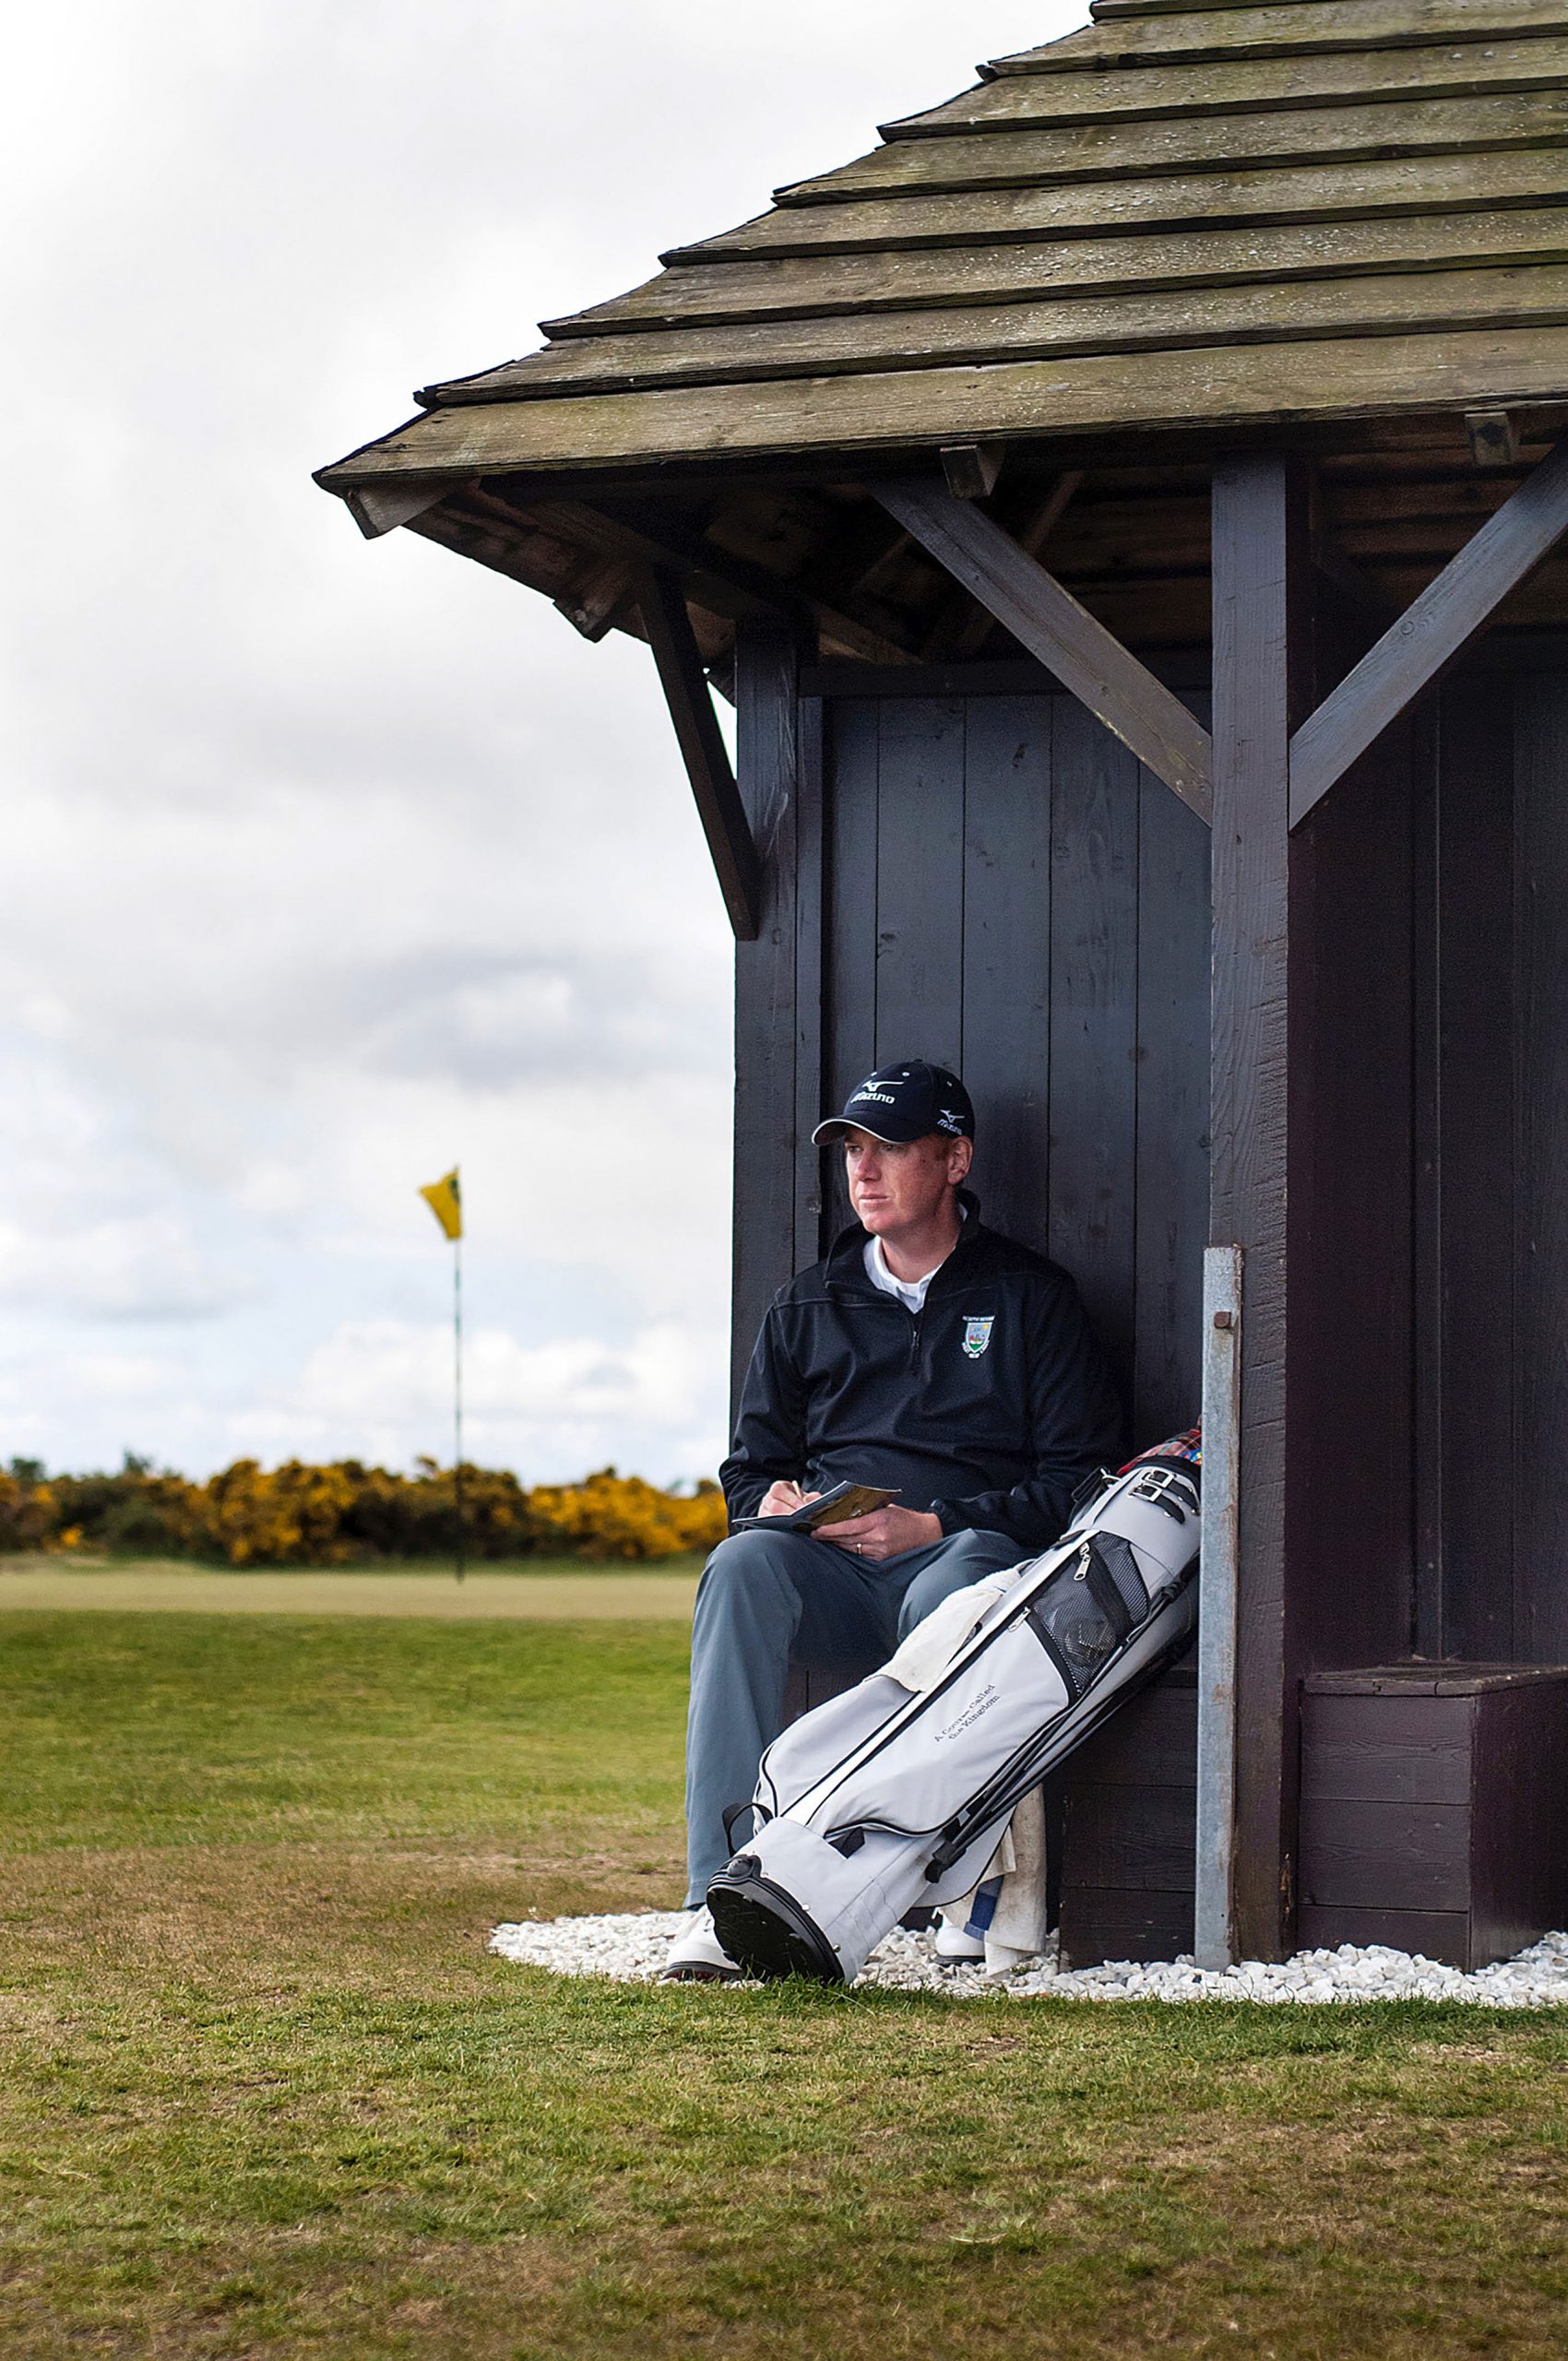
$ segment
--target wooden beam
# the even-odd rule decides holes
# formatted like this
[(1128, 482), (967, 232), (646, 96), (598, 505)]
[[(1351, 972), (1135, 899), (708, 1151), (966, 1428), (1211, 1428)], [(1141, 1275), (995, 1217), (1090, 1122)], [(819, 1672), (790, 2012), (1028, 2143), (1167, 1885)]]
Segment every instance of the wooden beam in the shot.
[(683, 591), (669, 576), (650, 567), (639, 584), (639, 601), (664, 694), (732, 928), (738, 941), (755, 941), (760, 927), (761, 864), (714, 710)]
[(1476, 409), (1467, 414), (1466, 423), (1474, 464), (1480, 469), (1514, 469), (1519, 457), (1519, 438), (1516, 426), (1509, 411), (1501, 409)]
[(1209, 736), (1182, 703), (988, 515), (933, 483), (895, 479), (871, 484), (871, 492), (946, 571), (1146, 765), (1207, 822), (1212, 814)]
[[(959, 590), (949, 598), (921, 649), (923, 661), (963, 661), (977, 655), (995, 628), (995, 618)], [(1040, 558), (1061, 518), (1085, 480), (1083, 469), (1069, 469), (1057, 476), (1045, 497), (1016, 535), (1019, 545), (1030, 557)]]
[(1289, 1933), (1294, 1710), (1286, 1618), (1287, 1247), (1289, 1185), (1290, 857), (1289, 802), (1290, 723), (1305, 691), (1307, 507), (1304, 488), (1285, 459), (1268, 457), (1224, 461), (1214, 477), (1214, 607), (1210, 1244), (1244, 1251), (1247, 1279), (1247, 1347), (1242, 1356), (1238, 1591), (1236, 1932), (1241, 1957), (1283, 1957)]
[(995, 489), (1006, 457), (1004, 446), (976, 444), (960, 444), (944, 446), (939, 453), (948, 490), (957, 498), (971, 500), (987, 499)]
[(345, 504), (366, 539), (379, 538), (412, 520), (464, 487), (448, 483), (429, 484), (362, 486), (347, 493)]
[(1490, 623), (1497, 609), (1568, 531), (1568, 442), (1545, 459), (1297, 731), (1291, 746), (1290, 825), (1297, 826), (1342, 776)]

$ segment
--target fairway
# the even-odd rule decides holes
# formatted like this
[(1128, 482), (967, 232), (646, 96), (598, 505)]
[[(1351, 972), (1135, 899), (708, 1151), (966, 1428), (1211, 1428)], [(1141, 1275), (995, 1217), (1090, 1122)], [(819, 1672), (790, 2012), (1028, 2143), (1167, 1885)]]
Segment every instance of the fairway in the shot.
[(1560, 2352), (1568, 2282), (1568, 2022), (1446, 2006), (1277, 2011), (771, 1991), (659, 1990), (556, 1980), (486, 1955), (497, 1919), (671, 1904), (678, 1897), (684, 1632), (672, 1620), (550, 1622), (33, 1612), (0, 1618), (0, 2350), (12, 2361), (88, 2353), (173, 2360), (586, 2361), (944, 2356), (984, 2344), (1034, 2361), (1224, 2351), (1290, 2361)]
[(659, 1561), (647, 1571), (558, 1560), (522, 1560), (501, 1569), (488, 1564), (457, 1582), (451, 1568), (222, 1571), (166, 1560), (84, 1566), (42, 1557), (0, 1560), (0, 1612), (26, 1610), (339, 1615), (475, 1620), (676, 1620), (689, 1624), (698, 1569), (688, 1558)]

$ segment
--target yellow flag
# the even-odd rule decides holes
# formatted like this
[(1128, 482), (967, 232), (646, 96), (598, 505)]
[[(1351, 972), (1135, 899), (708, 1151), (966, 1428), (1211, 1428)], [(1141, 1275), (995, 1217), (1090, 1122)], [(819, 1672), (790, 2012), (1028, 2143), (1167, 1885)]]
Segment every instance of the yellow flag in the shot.
[(461, 1199), (458, 1169), (455, 1169), (437, 1182), (421, 1188), (419, 1192), (431, 1207), (447, 1238), (456, 1240), (463, 1235)]

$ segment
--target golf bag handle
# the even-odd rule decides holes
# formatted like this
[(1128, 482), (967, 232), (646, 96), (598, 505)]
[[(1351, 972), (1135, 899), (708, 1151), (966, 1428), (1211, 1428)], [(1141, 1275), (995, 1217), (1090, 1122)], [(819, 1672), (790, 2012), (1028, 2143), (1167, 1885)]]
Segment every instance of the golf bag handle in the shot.
[(722, 1810), (721, 1816), (726, 1841), (732, 1855), (735, 1850), (734, 1824), (748, 1812), (754, 1815), (753, 1836), (769, 1816), (766, 1808), (753, 1798), (742, 1803), (732, 1804)]

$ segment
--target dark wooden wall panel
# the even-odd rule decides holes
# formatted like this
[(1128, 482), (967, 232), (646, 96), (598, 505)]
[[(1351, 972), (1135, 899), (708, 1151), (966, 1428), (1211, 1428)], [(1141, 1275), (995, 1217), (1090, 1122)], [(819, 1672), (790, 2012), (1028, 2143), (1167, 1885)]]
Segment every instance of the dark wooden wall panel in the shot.
[[(1143, 1443), (1191, 1422), (1197, 1410), (1202, 1249), (1207, 1207), (1207, 831), (1070, 698), (1046, 694), (828, 701), (824, 801), (826, 883), (822, 925), (826, 1015), (822, 1104), (835, 1106), (874, 1063), (921, 1053), (956, 1063), (980, 1110), (976, 1186), (990, 1221), (1066, 1264), (1101, 1327)], [(827, 1158), (827, 1235), (849, 1218), (838, 1158)], [(802, 842), (810, 842), (810, 746), (802, 753)]]
[(1297, 837), (1292, 920), (1296, 947), (1292, 1036), (1291, 1370), (1292, 1620), (1306, 1669), (1350, 1667), (1397, 1658), (1411, 1647), (1413, 1606), (1412, 1279), (1412, 1070), (1413, 819), (1410, 730), (1395, 728), (1316, 809)]
[[(826, 903), (824, 926), (826, 1066), (822, 1110), (841, 1107), (849, 1092), (875, 1065), (877, 843), (879, 707), (875, 701), (841, 699), (826, 707)], [(850, 1218), (840, 1157), (829, 1149), (823, 1154), (827, 1239), (840, 1231)]]
[(1074, 700), (1055, 700), (1052, 753), (1051, 1109), (1051, 1252), (1075, 1276), (1108, 1350), (1125, 1403), (1131, 1397), (1135, 1320), (1135, 1219), (1139, 769), (1134, 758)]
[(1437, 1240), (1438, 1334), (1426, 1325), (1420, 1343), (1437, 1359), (1437, 1433), (1422, 1438), (1425, 1459), (1441, 1466), (1438, 1533), (1429, 1544), (1424, 1579), (1437, 1596), (1423, 1601), (1422, 1635), (1439, 1631), (1442, 1652), (1479, 1661), (1512, 1659), (1518, 1644), (1514, 1607), (1514, 1240), (1508, 1209), (1515, 1183), (1514, 976), (1514, 757), (1510, 683), (1462, 676), (1443, 689), (1437, 736), (1434, 922), (1435, 998), (1435, 1113), (1422, 1126), (1435, 1139), (1436, 1163), (1420, 1178), (1431, 1207), (1421, 1233)]
[[(1208, 1216), (1209, 834), (1203, 822), (1146, 769), (1140, 773), (1135, 1301), (1136, 1320), (1132, 1393), (1134, 1437), (1142, 1443), (1179, 1430), (1198, 1418), (1201, 1388), (1202, 1241)], [(1206, 700), (1194, 701), (1206, 722)]]
[(962, 1050), (965, 714), (963, 703), (921, 699), (881, 704), (877, 829), (875, 1064), (922, 1056), (957, 1069)]
[(1005, 1205), (1010, 1233), (1042, 1252), (1050, 1247), (1051, 816), (1051, 744), (1048, 700), (1036, 697), (976, 698), (968, 702), (964, 865), (964, 956), (962, 1073), (985, 1121), (975, 1183), (989, 1214)]
[(1568, 1660), (1568, 681), (1544, 678), (1520, 683), (1515, 708), (1515, 910), (1517, 965), (1517, 1039), (1515, 1368), (1516, 1372), (1515, 1609), (1516, 1653), (1537, 1663)]

